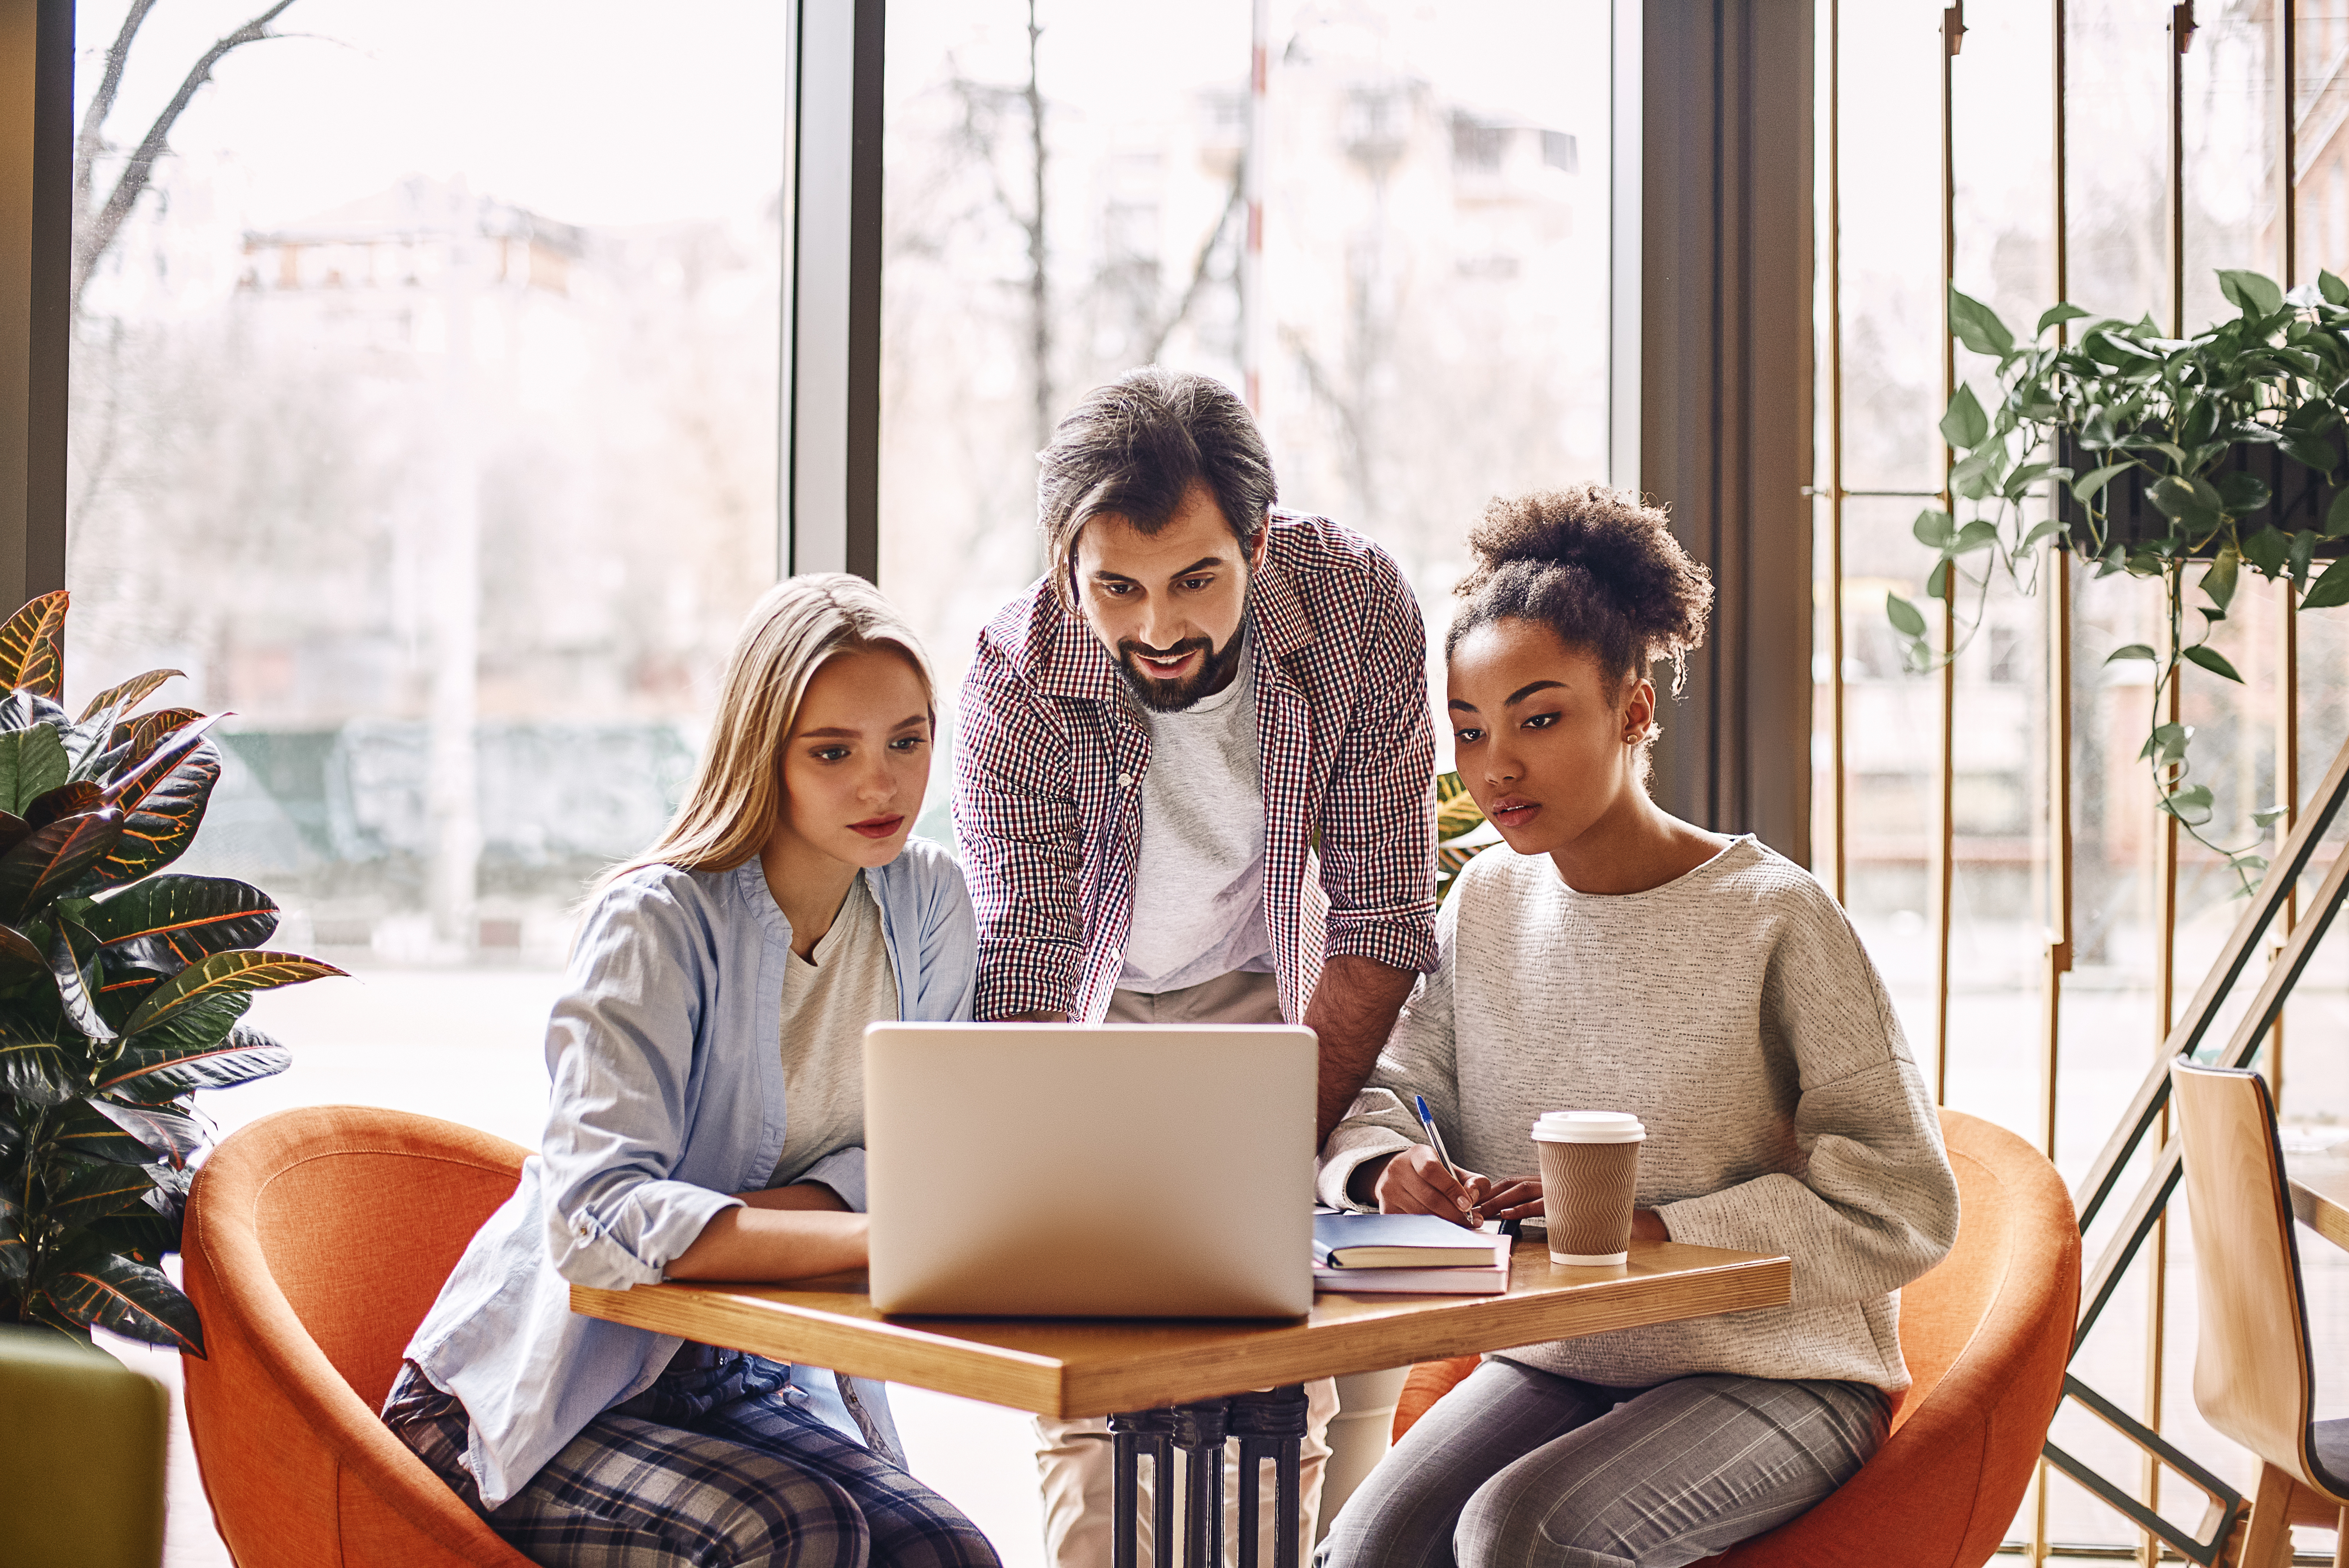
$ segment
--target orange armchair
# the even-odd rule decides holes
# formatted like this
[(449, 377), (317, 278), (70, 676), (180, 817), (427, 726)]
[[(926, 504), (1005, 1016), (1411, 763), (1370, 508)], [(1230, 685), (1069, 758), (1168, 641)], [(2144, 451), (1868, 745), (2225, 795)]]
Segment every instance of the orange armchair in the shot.
[[(1895, 1408), (1890, 1439), (1852, 1480), (1800, 1517), (1706, 1561), (1722, 1568), (1979, 1568), (1993, 1555), (2025, 1493), (2059, 1399), (2077, 1308), (2080, 1241), (2070, 1194), (2052, 1165), (2025, 1141), (1991, 1123), (1945, 1109), (1940, 1120), (1962, 1200), (1961, 1231), (1951, 1254), (1902, 1292), (1899, 1336), (1913, 1382)], [(1396, 1411), (1395, 1438), (1475, 1367), (1477, 1357), (1464, 1357), (1414, 1367)]]
[(202, 1479), (220, 1532), (241, 1568), (533, 1566), (484, 1523), (378, 1419), (407, 1343), (475, 1231), (515, 1190), (526, 1150), (504, 1140), (450, 1122), (385, 1109), (329, 1106), (268, 1116), (223, 1140), (200, 1171), (190, 1196), (183, 1241), (186, 1288), (202, 1316), (208, 1358), (184, 1360), (187, 1414)]

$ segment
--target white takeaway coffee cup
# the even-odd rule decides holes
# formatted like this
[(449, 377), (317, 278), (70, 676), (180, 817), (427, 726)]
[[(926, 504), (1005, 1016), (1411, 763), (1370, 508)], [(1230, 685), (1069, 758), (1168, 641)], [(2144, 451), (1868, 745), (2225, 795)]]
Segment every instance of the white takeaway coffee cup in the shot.
[(1640, 1146), (1647, 1135), (1639, 1117), (1624, 1112), (1570, 1110), (1545, 1113), (1531, 1130), (1540, 1165), (1551, 1262), (1570, 1266), (1607, 1266), (1626, 1264), (1636, 1195)]

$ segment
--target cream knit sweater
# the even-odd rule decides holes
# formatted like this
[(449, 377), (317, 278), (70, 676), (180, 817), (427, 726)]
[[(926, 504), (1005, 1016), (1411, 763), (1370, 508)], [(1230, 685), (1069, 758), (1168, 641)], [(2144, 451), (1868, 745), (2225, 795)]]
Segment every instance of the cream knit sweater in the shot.
[(1575, 892), (1548, 861), (1495, 845), (1468, 865), (1438, 918), (1442, 958), (1399, 1020), (1367, 1088), (1327, 1144), (1319, 1179), (1323, 1202), (1344, 1207), (1347, 1180), (1357, 1164), (1419, 1140), (1407, 1097), (1423, 1093), (1456, 1162), (1495, 1177), (1537, 1171), (1529, 1129), (1540, 1112), (1566, 1108), (1631, 1111), (1645, 1122), (1637, 1203), (1660, 1211), (1674, 1241), (1787, 1255), (1794, 1264), (1791, 1305), (1532, 1346), (1503, 1353), (1512, 1361), (1608, 1386), (1637, 1387), (1698, 1373), (1863, 1381), (1896, 1392), (1910, 1381), (1898, 1344), (1898, 1289), (1942, 1258), (1956, 1237), (1959, 1199), (1932, 1105), (1881, 982), (1842, 910), (1807, 872), (1747, 837), (1676, 881), (1640, 893), (1603, 897)]

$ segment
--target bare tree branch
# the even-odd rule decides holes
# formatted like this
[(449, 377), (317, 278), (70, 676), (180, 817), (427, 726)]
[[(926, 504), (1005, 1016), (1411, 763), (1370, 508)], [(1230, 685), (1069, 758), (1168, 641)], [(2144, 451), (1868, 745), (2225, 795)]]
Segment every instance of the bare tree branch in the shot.
[[(77, 314), (84, 287), (98, 259), (112, 244), (136, 202), (150, 182), (155, 163), (167, 150), (170, 132), (222, 57), (245, 45), (274, 36), (266, 26), (293, 4), (295, 0), (280, 0), (240, 27), (216, 41), (188, 72), (174, 95), (155, 119), (129, 160), (103, 208), (84, 225), (77, 225), (71, 282), (71, 307)], [(128, 24), (116, 46), (127, 54), (132, 26)], [(119, 86), (119, 70), (109, 51), (109, 80)], [(142, 19), (148, 5), (138, 5), (135, 14)], [(86, 123), (83, 134), (94, 142), (91, 128)]]
[(78, 232), (84, 227), (89, 211), (97, 157), (103, 150), (103, 125), (112, 111), (133, 39), (156, 0), (132, 0), (118, 35), (107, 52), (101, 79), (87, 108), (76, 142), (73, 191), (74, 226)]
[(1154, 364), (1169, 335), (1187, 316), (1207, 280), (1210, 260), (1243, 201), (1244, 178), (1236, 173), (1227, 201), (1212, 230), (1199, 249), (1189, 282), (1172, 312), (1154, 329), (1141, 362)]

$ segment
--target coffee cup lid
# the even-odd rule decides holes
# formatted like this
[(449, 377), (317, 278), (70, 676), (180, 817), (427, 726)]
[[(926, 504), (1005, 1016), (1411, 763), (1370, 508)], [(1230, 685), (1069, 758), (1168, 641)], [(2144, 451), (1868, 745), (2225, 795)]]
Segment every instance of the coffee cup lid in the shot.
[(1641, 1141), (1645, 1136), (1644, 1126), (1637, 1116), (1622, 1112), (1578, 1110), (1546, 1112), (1535, 1124), (1532, 1135), (1535, 1140), (1578, 1143), (1611, 1143)]

